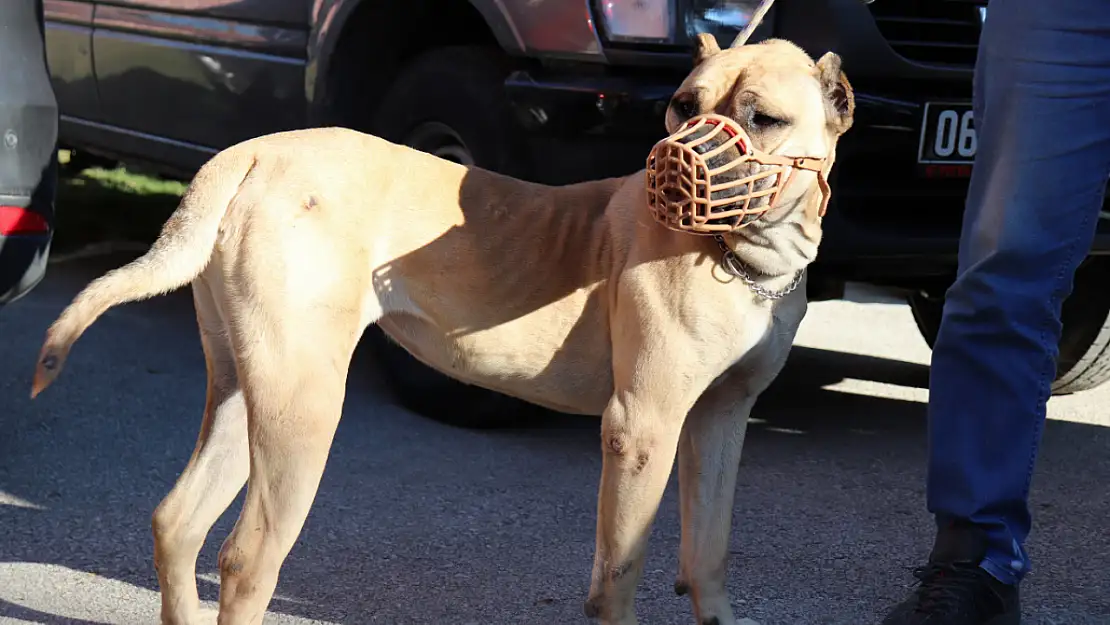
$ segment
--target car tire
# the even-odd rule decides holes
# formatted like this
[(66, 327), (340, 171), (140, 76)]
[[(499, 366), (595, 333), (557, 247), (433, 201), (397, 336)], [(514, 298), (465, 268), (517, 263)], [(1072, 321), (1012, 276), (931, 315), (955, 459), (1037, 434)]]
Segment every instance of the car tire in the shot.
[[(453, 46), (432, 50), (417, 57), (403, 68), (385, 96), (373, 120), (372, 132), (380, 137), (454, 161), (522, 178), (528, 178), (529, 166), (502, 86), (510, 68), (497, 50), (468, 46)], [(387, 383), (401, 405), (414, 412), (439, 422), (460, 427), (482, 429), (508, 427), (521, 421), (525, 415), (543, 413), (543, 409), (518, 399), (480, 387), (459, 382), (424, 365), (375, 326), (367, 330), (367, 341)]]
[[(1105, 288), (1110, 278), (1110, 258), (1093, 257), (1085, 261), (1076, 272), (1072, 294), (1065, 300), (1062, 309), (1062, 333), (1060, 341), (1056, 376), (1052, 386), (1052, 395), (1067, 395), (1095, 388), (1110, 380), (1110, 289)], [(908, 302), (918, 328), (929, 347), (933, 347), (939, 328), (944, 297), (915, 292), (908, 297)]]
[(452, 160), (520, 178), (531, 179), (531, 169), (525, 142), (509, 104), (503, 84), (511, 70), (507, 57), (498, 50), (477, 46), (451, 46), (431, 50), (420, 55), (403, 67), (386, 94), (374, 117), (373, 132), (380, 137)]

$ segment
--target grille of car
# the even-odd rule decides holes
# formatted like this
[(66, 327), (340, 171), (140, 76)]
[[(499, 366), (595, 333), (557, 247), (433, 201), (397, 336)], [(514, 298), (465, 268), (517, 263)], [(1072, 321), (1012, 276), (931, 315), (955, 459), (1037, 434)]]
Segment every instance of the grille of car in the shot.
[(948, 66), (972, 67), (975, 62), (983, 17), (986, 11), (987, 0), (879, 0), (868, 5), (881, 33), (896, 52), (905, 58), (916, 62)]

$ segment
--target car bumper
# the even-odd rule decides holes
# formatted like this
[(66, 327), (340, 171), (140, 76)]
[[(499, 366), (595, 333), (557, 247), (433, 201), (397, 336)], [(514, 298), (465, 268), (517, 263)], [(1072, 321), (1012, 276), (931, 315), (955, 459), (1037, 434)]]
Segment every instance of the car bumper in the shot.
[(45, 56), (43, 0), (28, 2), (0, 2), (0, 22), (10, 26), (0, 38), (0, 58), (5, 59), (5, 71), (0, 73), (0, 127), (3, 131), (3, 148), (0, 152), (0, 306), (13, 302), (29, 293), (44, 277), (53, 233), (55, 200), (57, 185), (57, 145), (58, 107), (49, 78)]
[(52, 237), (51, 233), (38, 235), (26, 235), (0, 236), (0, 307), (9, 304), (19, 299), (34, 289), (45, 276)]
[[(941, 279), (951, 275), (956, 262), (961, 221), (970, 168), (928, 171), (916, 162), (925, 98), (895, 94), (867, 84), (856, 87), (856, 118), (852, 129), (841, 140), (831, 183), (834, 192), (824, 224), (825, 235), (815, 273), (831, 272), (844, 279), (905, 283), (906, 278)], [(663, 119), (668, 100), (685, 75), (676, 72), (650, 81), (640, 77), (561, 75), (519, 71), (510, 76), (505, 86), (517, 120), (537, 147), (536, 162), (544, 165), (536, 178), (552, 183), (629, 174), (641, 168), (650, 146), (665, 135)], [(1092, 254), (1110, 254), (1110, 224), (1100, 223)], [(951, 83), (935, 99), (953, 100)], [(957, 86), (956, 99), (970, 100), (970, 84), (963, 95)]]

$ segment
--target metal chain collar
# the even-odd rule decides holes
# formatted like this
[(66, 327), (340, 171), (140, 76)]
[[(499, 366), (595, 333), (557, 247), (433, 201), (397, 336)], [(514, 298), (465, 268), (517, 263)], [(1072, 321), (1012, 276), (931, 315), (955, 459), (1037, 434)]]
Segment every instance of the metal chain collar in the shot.
[(713, 236), (722, 251), (721, 265), (724, 270), (744, 282), (753, 293), (765, 299), (772, 300), (778, 300), (793, 292), (799, 286), (804, 273), (804, 268), (796, 272), (795, 276), (787, 286), (780, 290), (774, 291), (768, 289), (757, 282), (746, 269), (743, 262), (737, 257), (732, 249), (727, 245), (722, 236)]

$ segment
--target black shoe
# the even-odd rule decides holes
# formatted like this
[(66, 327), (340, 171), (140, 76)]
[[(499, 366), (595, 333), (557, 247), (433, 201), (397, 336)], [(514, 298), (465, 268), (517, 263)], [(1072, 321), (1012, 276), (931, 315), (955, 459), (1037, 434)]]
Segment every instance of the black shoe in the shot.
[(908, 597), (888, 614), (881, 625), (1020, 625), (1020, 604), (1018, 587), (999, 582), (979, 566), (986, 552), (985, 534), (980, 528), (965, 525), (946, 527), (939, 531), (928, 564), (914, 570), (914, 575), (920, 582)]

